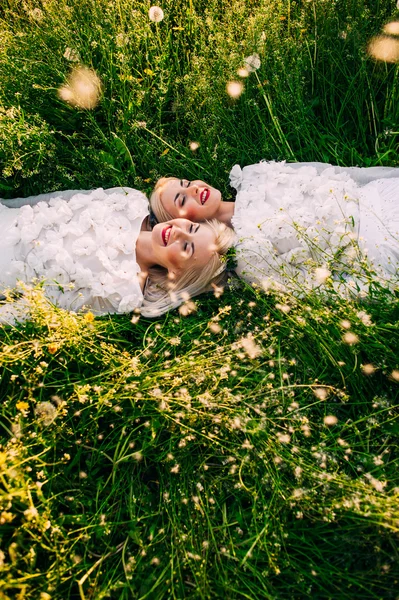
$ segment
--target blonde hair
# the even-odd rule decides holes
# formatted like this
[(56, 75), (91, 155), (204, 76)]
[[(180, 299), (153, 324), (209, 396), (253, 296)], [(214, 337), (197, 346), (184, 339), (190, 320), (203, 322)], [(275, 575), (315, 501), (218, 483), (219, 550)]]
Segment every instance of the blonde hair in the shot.
[(162, 191), (164, 186), (170, 181), (174, 181), (179, 178), (173, 177), (163, 177), (158, 180), (150, 197), (150, 203), (151, 209), (159, 223), (165, 222), (176, 218), (170, 214), (164, 207), (161, 201), (162, 197)]
[(211, 291), (213, 286), (220, 286), (226, 278), (225, 274), (226, 264), (222, 257), (235, 242), (235, 232), (214, 218), (213, 220), (204, 222), (202, 226), (209, 228), (215, 235), (215, 251), (205, 266), (201, 268), (193, 266), (186, 270), (175, 280), (170, 279), (166, 270), (159, 268), (151, 269), (144, 292), (144, 300), (140, 312), (144, 317), (157, 317), (172, 309), (177, 307), (187, 300), (207, 291)]

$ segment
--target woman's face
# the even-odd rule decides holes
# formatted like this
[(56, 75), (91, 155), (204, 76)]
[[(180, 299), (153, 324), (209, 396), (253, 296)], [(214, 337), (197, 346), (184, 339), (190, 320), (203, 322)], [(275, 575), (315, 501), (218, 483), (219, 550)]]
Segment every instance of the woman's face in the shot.
[(161, 202), (167, 212), (175, 218), (184, 218), (189, 219), (195, 222), (199, 222), (216, 217), (221, 201), (221, 195), (220, 191), (210, 186), (201, 180), (189, 181), (185, 179), (181, 180), (176, 178), (170, 180), (162, 186), (161, 195)]
[(157, 262), (171, 273), (180, 274), (186, 269), (194, 266), (200, 268), (204, 267), (209, 261), (211, 257), (216, 251), (216, 244), (215, 234), (207, 227), (198, 223), (194, 223), (186, 219), (175, 219), (164, 223), (160, 223), (155, 226), (152, 231), (152, 246)]

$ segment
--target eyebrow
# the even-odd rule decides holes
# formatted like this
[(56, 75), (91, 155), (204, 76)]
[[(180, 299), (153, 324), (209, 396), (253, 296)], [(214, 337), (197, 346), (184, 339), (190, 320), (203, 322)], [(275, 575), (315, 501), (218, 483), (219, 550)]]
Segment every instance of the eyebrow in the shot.
[[(180, 192), (178, 192), (175, 197), (174, 200), (174, 204), (176, 204), (176, 202), (180, 194)], [(180, 180), (180, 186), (183, 187), (183, 180)]]

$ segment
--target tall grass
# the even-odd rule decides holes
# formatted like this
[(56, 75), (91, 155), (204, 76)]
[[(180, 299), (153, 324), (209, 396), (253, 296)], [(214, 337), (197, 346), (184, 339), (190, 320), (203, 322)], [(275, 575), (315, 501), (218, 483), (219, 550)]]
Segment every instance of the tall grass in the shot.
[[(372, 302), (310, 296), (304, 301), (266, 295), (237, 282), (219, 298), (210, 295), (197, 301), (195, 313), (174, 312), (158, 320), (69, 314), (43, 303), (39, 290), (32, 295), (32, 321), (20, 327), (1, 331), (0, 565), (0, 598), (17, 600), (213, 598), (259, 599), (341, 598), (394, 599), (398, 594), (398, 393), (399, 387), (398, 339), (399, 304), (396, 295), (377, 289)], [(10, 197), (58, 189), (129, 185), (148, 191), (160, 175), (200, 176), (229, 193), (226, 176), (233, 163), (248, 164), (262, 159), (319, 160), (348, 165), (397, 165), (397, 66), (373, 62), (366, 54), (367, 40), (396, 15), (395, 2), (254, 0), (163, 2), (164, 21), (150, 23), (147, 3), (121, 0), (29, 1), (3, 0), (0, 9), (0, 195)], [(72, 108), (56, 95), (71, 69), (68, 47), (103, 80), (103, 96), (93, 111)], [(238, 79), (237, 70), (256, 51), (262, 66), (244, 80), (244, 93), (235, 101), (226, 94), (226, 83)], [(191, 141), (199, 142), (198, 151), (189, 150)]]

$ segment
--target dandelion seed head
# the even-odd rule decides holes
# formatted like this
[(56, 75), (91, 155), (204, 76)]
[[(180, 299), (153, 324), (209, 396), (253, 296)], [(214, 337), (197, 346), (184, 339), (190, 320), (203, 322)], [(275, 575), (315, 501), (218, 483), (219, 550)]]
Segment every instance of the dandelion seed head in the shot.
[(49, 426), (53, 423), (57, 416), (58, 412), (55, 406), (50, 402), (45, 401), (39, 403), (35, 408), (35, 415), (39, 422), (45, 426)]
[(240, 77), (245, 78), (249, 76), (249, 70), (246, 68), (239, 68), (237, 71), (237, 75)]
[(313, 388), (313, 392), (316, 397), (320, 400), (324, 401), (328, 397), (329, 393), (328, 389), (324, 387), (315, 387), (317, 388)]
[(338, 420), (336, 416), (332, 415), (328, 415), (324, 417), (324, 424), (327, 426), (332, 426), (336, 424), (337, 424)]
[(247, 71), (252, 72), (256, 71), (261, 65), (261, 61), (259, 55), (260, 54), (255, 53), (251, 55), (244, 59), (244, 64)]
[(149, 17), (150, 20), (156, 23), (157, 23), (161, 22), (164, 18), (164, 11), (158, 6), (151, 6), (148, 13)]
[(344, 334), (342, 339), (346, 344), (351, 345), (357, 344), (359, 341), (359, 337), (354, 333), (349, 331)]
[(394, 22), (387, 23), (384, 27), (383, 29), (384, 33), (392, 35), (399, 35), (399, 22), (397, 21), (392, 21)]
[(67, 79), (66, 85), (60, 87), (58, 91), (59, 97), (76, 108), (87, 109), (93, 109), (98, 104), (101, 94), (102, 87), (101, 82), (94, 70), (81, 66), (73, 69)]
[(234, 99), (238, 99), (241, 95), (243, 91), (244, 87), (242, 83), (243, 82), (235, 81), (231, 81), (227, 83), (226, 88), (227, 93), (230, 97)]
[(399, 370), (395, 370), (397, 369), (393, 370), (391, 374), (391, 378), (395, 381), (399, 382)]
[(389, 37), (380, 35), (372, 38), (368, 46), (368, 51), (371, 57), (377, 60), (390, 63), (395, 63), (399, 61), (399, 40)]
[(374, 366), (370, 363), (362, 365), (361, 364), (361, 369), (364, 374), (367, 375), (372, 375), (376, 370)]
[(289, 434), (285, 434), (279, 433), (278, 432), (277, 437), (281, 444), (282, 443), (288, 443), (291, 441), (291, 437)]
[(343, 320), (340, 322), (340, 326), (344, 329), (350, 329), (351, 325), (350, 321), (348, 320)]

